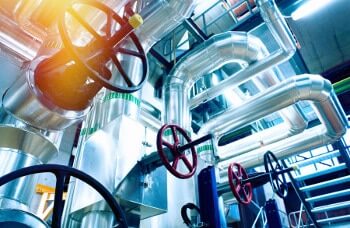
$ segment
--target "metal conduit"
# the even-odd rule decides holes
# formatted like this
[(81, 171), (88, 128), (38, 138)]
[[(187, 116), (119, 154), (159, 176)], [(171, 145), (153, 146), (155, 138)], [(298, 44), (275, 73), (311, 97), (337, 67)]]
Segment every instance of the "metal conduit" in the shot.
[[(220, 82), (219, 84), (196, 96), (191, 101), (191, 108), (195, 107), (207, 100), (215, 97), (221, 94), (225, 90), (233, 87), (247, 80), (269, 68), (290, 58), (295, 52), (295, 44), (293, 38), (283, 17), (279, 11), (273, 0), (258, 0), (257, 3), (260, 8), (261, 14), (265, 22), (280, 46), (279, 50), (264, 58), (262, 56), (258, 58), (257, 53), (265, 53), (259, 47), (259, 40), (249, 35), (243, 38), (239, 33), (235, 33), (235, 37), (229, 32), (217, 35), (206, 41), (195, 49), (188, 55), (181, 59), (169, 75), (166, 80), (163, 87), (165, 99), (164, 120), (167, 123), (175, 123), (185, 128), (190, 128), (190, 113), (188, 97), (188, 91), (193, 84), (199, 77), (216, 69), (229, 62), (241, 61), (237, 54), (244, 58), (253, 59), (262, 59), (250, 66), (246, 69), (239, 72), (234, 77), (230, 77)], [(233, 43), (239, 39), (246, 40), (240, 44), (233, 45)], [(236, 56), (232, 55), (233, 49)]]
[[(181, 24), (184, 20), (190, 16), (194, 9), (194, 0), (156, 0), (141, 10), (140, 14), (144, 16), (144, 24), (134, 31), (137, 37), (138, 37), (146, 53), (148, 53), (152, 46), (164, 36)], [(94, 113), (92, 113), (88, 116), (94, 120), (88, 122), (90, 127), (98, 126), (101, 128), (120, 115), (125, 115), (135, 119), (139, 119), (140, 109), (140, 104), (142, 93), (142, 89), (130, 95), (131, 99), (125, 99), (114, 92), (103, 88), (101, 92), (103, 99), (95, 101), (100, 103), (101, 108), (93, 110)], [(136, 58), (128, 55), (122, 56), (121, 64), (122, 64), (127, 74), (133, 77), (131, 81), (140, 81), (139, 77), (142, 75), (142, 62)], [(131, 44), (126, 43), (127, 48), (131, 49), (135, 48)], [(123, 81), (123, 77), (117, 77), (122, 81)]]
[(245, 70), (240, 72), (233, 77), (230, 77), (222, 81), (216, 86), (209, 89), (198, 95), (191, 100), (191, 108), (195, 107), (199, 105), (204, 101), (212, 99), (221, 94), (222, 91), (226, 89), (231, 88), (241, 83), (271, 67), (286, 61), (293, 56), (296, 50), (295, 43), (293, 36), (290, 31), (287, 25), (283, 16), (282, 16), (275, 3), (274, 0), (256, 0), (257, 5), (260, 9), (261, 16), (278, 44), (280, 49), (272, 53), (267, 57), (266, 57), (252, 65)]
[[(216, 68), (228, 62), (246, 63), (251, 64), (261, 60), (268, 56), (268, 51), (262, 42), (256, 37), (246, 33), (236, 32), (229, 32), (215, 36), (193, 51), (181, 61), (169, 79), (169, 86), (165, 93), (166, 101), (174, 97), (181, 97), (177, 100), (171, 100), (172, 104), (166, 102), (166, 122), (188, 123), (190, 117), (189, 108), (186, 108), (188, 103), (188, 99), (186, 95), (191, 87), (198, 78)], [(307, 127), (307, 121), (305, 117), (297, 106), (293, 106), (281, 111), (281, 115), (285, 122), (282, 127), (274, 128), (266, 132), (248, 138), (238, 144), (233, 144), (234, 148), (244, 149), (243, 152), (249, 151), (257, 148), (263, 144), (272, 143), (301, 132)], [(278, 83), (282, 77), (278, 72), (271, 69), (262, 73), (261, 77), (257, 78), (253, 81), (260, 90), (265, 90), (269, 86)], [(207, 126), (204, 124), (201, 129), (199, 134), (204, 135), (215, 129), (215, 126)], [(231, 121), (224, 123), (230, 125)], [(219, 137), (226, 132), (221, 132)], [(197, 62), (201, 62), (199, 67)], [(184, 107), (184, 110), (179, 109)]]
[(307, 100), (311, 101), (316, 113), (322, 124), (318, 126), (306, 130), (302, 133), (285, 139), (280, 141), (239, 156), (234, 156), (236, 151), (232, 151), (230, 159), (223, 157), (219, 159), (226, 162), (220, 162), (220, 167), (226, 168), (231, 161), (240, 162), (245, 168), (251, 168), (263, 163), (263, 154), (268, 150), (272, 151), (279, 158), (283, 158), (305, 150), (321, 146), (335, 141), (345, 134), (347, 125), (346, 115), (341, 107), (330, 82), (318, 75), (310, 75), (304, 74), (290, 78), (280, 84), (273, 87), (267, 90), (261, 95), (247, 102), (241, 109), (237, 110), (237, 119), (236, 126), (240, 126), (245, 124), (251, 120), (258, 119), (281, 108), (285, 107), (301, 100)]

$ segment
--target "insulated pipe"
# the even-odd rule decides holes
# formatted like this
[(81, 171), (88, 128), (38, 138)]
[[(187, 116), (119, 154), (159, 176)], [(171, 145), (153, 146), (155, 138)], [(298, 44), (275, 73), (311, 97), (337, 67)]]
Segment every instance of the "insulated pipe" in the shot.
[(333, 84), (335, 92), (339, 95), (345, 93), (349, 92), (350, 90), (350, 77), (348, 77), (344, 79)]
[[(144, 18), (144, 23), (140, 27), (136, 29), (135, 33), (143, 47), (146, 53), (148, 53), (152, 46), (157, 42), (165, 35), (169, 33), (182, 23), (184, 19), (189, 18), (194, 8), (195, 0), (156, 0), (142, 9), (140, 13)], [(91, 115), (96, 119), (92, 123), (91, 127), (98, 126), (102, 127), (120, 115), (125, 115), (135, 119), (139, 118), (142, 91), (142, 89), (132, 94), (125, 95), (104, 89), (102, 92), (104, 97), (102, 103), (102, 110), (94, 110), (94, 112), (103, 112)], [(135, 57), (124, 55), (121, 62), (127, 74), (134, 77), (132, 81), (139, 81), (138, 77), (142, 75), (142, 62), (135, 58)], [(129, 47), (127, 42), (128, 48), (133, 49), (133, 45)], [(122, 80), (122, 77), (118, 77)]]
[[(184, 125), (190, 123), (190, 108), (188, 108), (188, 96), (190, 88), (198, 78), (223, 65), (229, 62), (247, 63), (251, 64), (261, 60), (268, 55), (268, 51), (262, 42), (254, 36), (246, 33), (234, 32), (228, 32), (214, 36), (205, 42), (180, 61), (167, 79), (165, 86), (165, 123), (176, 123), (186, 128), (190, 127)], [(288, 134), (280, 134), (274, 140), (269, 142), (274, 142), (279, 140), (301, 132), (307, 127), (307, 122), (305, 118), (297, 107), (288, 107), (288, 109), (282, 111), (283, 117), (289, 126), (285, 128)], [(262, 78), (268, 81), (271, 86), (279, 81), (278, 77), (273, 70), (268, 70), (263, 73)], [(200, 132), (203, 135), (209, 133), (213, 126), (207, 128), (205, 123)], [(259, 89), (264, 89), (267, 87), (261, 84)], [(264, 140), (271, 137), (266, 135)], [(244, 68), (243, 70), (239, 72), (244, 72)], [(179, 99), (172, 99), (175, 97)], [(250, 141), (248, 144), (252, 144)], [(235, 77), (236, 75), (231, 76)]]
[(258, 62), (250, 66), (245, 70), (240, 72), (233, 77), (230, 77), (220, 82), (218, 85), (207, 90), (193, 98), (191, 102), (191, 107), (195, 107), (199, 105), (203, 102), (214, 98), (222, 93), (222, 91), (235, 86), (240, 83), (241, 83), (258, 74), (271, 67), (279, 64), (287, 60), (293, 56), (296, 50), (294, 39), (287, 25), (283, 16), (282, 16), (275, 3), (274, 0), (256, 0), (257, 6), (259, 7), (261, 15), (268, 28), (269, 29), (280, 48), (276, 51), (272, 53)]
[[(136, 31), (136, 35), (140, 40), (145, 51), (147, 53), (154, 44), (164, 37), (164, 35), (168, 34), (181, 24), (185, 18), (189, 18), (194, 9), (195, 5), (195, 0), (155, 0), (156, 4), (151, 4), (143, 9), (140, 13), (142, 15), (149, 15), (145, 20), (143, 25), (139, 27)], [(154, 12), (154, 5), (158, 6)]]
[[(59, 146), (63, 132), (52, 132), (40, 130), (32, 127), (18, 120), (14, 117), (4, 112), (0, 107), (0, 156), (2, 160), (2, 164), (0, 167), (0, 176), (10, 173), (24, 167), (41, 164), (44, 164), (57, 155)], [(0, 208), (9, 208), (30, 211), (29, 206), (35, 192), (36, 175), (31, 175), (16, 180), (10, 183), (0, 187)]]
[(259, 50), (260, 46), (255, 44), (259, 42), (259, 39), (246, 33), (240, 32), (226, 32), (214, 36), (204, 42), (179, 61), (174, 69), (170, 73), (165, 82), (163, 87), (165, 99), (164, 120), (167, 123), (175, 123), (189, 130), (190, 121), (189, 96), (189, 91), (193, 84), (202, 76), (231, 62), (244, 63), (246, 62), (242, 59), (258, 59), (258, 55), (262, 52)]
[[(239, 140), (223, 146), (218, 147), (218, 151), (222, 157), (231, 156), (231, 152), (235, 150), (235, 156), (257, 149), (265, 145), (273, 143), (300, 133), (306, 129), (307, 125), (307, 119), (304, 115), (297, 104), (295, 104), (279, 111), (284, 123), (256, 133)], [(204, 135), (210, 133), (208, 132), (214, 133), (217, 139), (224, 135), (227, 132), (220, 132), (215, 128), (211, 128), (207, 126), (207, 123), (205, 123), (200, 130), (199, 135)], [(261, 78), (264, 82), (268, 81), (270, 85), (274, 85), (279, 81), (274, 74), (274, 70), (269, 70), (264, 72)], [(267, 86), (263, 85), (258, 79), (260, 78), (255, 78), (251, 81), (253, 81), (260, 91), (265, 90)], [(232, 117), (231, 121), (222, 123), (226, 125), (231, 125), (235, 121), (235, 117), (236, 113), (231, 113)], [(227, 120), (228, 118), (221, 115), (217, 117), (217, 122), (221, 122), (219, 118), (224, 118)], [(231, 129), (227, 131), (234, 130)], [(230, 109), (233, 110), (234, 108)]]
[(346, 129), (345, 124), (342, 131), (339, 136), (331, 137), (324, 125), (320, 125), (306, 130), (300, 134), (291, 137), (273, 144), (271, 144), (253, 151), (237, 156), (219, 163), (220, 171), (221, 169), (220, 176), (222, 177), (227, 176), (227, 168), (230, 162), (236, 162), (240, 163), (243, 167), (248, 168), (252, 168), (263, 164), (263, 155), (266, 151), (270, 151), (274, 153), (278, 159), (283, 159), (290, 156), (309, 150), (335, 142), (337, 140), (345, 133)]
[(244, 138), (223, 146), (219, 146), (215, 145), (217, 149), (217, 152), (220, 157), (225, 157), (226, 160), (234, 156), (237, 156), (265, 146), (279, 141), (292, 136), (297, 133), (291, 131), (290, 125), (287, 123), (283, 123), (253, 134)]
[[(189, 17), (194, 7), (195, 0), (157, 0), (156, 3), (151, 3), (139, 13), (144, 16), (144, 24), (138, 28), (135, 32), (139, 39), (146, 53), (149, 51), (152, 46), (164, 36), (178, 26), (185, 18)], [(108, 123), (120, 115), (128, 116), (134, 119), (138, 119), (138, 114), (140, 111), (141, 95), (141, 91), (131, 94), (122, 94), (104, 90), (104, 97), (95, 99), (98, 104), (95, 111), (89, 115), (92, 117), (85, 122), (93, 131), (95, 127), (102, 128)], [(133, 156), (128, 158), (128, 162), (121, 164), (117, 164), (118, 168), (116, 170), (114, 166), (106, 166), (103, 161), (94, 163), (95, 170), (83, 170), (91, 174), (101, 175), (93, 172), (103, 169), (103, 173), (113, 177), (113, 181), (103, 181), (107, 178), (101, 180), (104, 185), (113, 192), (116, 188), (137, 162), (138, 156)], [(125, 67), (127, 74), (137, 77), (141, 74), (137, 73), (142, 67), (141, 63), (137, 60), (129, 58), (129, 56), (123, 56), (124, 58), (121, 63)], [(80, 147), (77, 154), (76, 163), (77, 168), (86, 167), (83, 165), (92, 163), (84, 158), (84, 153), (90, 149), (84, 148), (84, 138), (81, 138)], [(76, 206), (75, 203), (84, 198), (79, 191), (74, 190), (71, 193), (76, 201), (71, 200), (67, 202), (68, 208), (67, 213)], [(113, 155), (107, 157), (107, 161), (118, 161), (122, 153), (113, 153)], [(141, 121), (152, 121), (151, 125), (159, 129), (158, 123), (147, 116), (142, 116)], [(98, 211), (93, 211), (91, 217), (101, 220), (105, 219), (98, 214)], [(175, 210), (178, 208), (168, 204), (168, 210)], [(118, 143), (118, 135), (109, 135)], [(192, 189), (194, 185), (186, 186), (182, 185), (184, 189)], [(176, 197), (170, 188), (168, 195)], [(79, 183), (75, 185), (75, 189), (80, 189), (81, 185)], [(164, 226), (166, 226), (168, 220), (164, 220)], [(190, 185), (186, 181), (184, 185)], [(173, 179), (169, 178), (169, 181), (174, 181)], [(137, 150), (141, 155), (142, 151)], [(86, 132), (91, 131), (88, 128)], [(95, 199), (93, 194), (92, 199)], [(183, 200), (183, 195), (180, 196)]]
[[(221, 157), (220, 160), (223, 161), (233, 157), (230, 161), (242, 161), (249, 157), (252, 160), (247, 167), (251, 167), (255, 165), (261, 164), (262, 159), (257, 157), (253, 159), (252, 154), (257, 155), (257, 151), (259, 152), (270, 150), (277, 152), (273, 148), (289, 148), (290, 144), (294, 142), (300, 149), (296, 149), (296, 151), (309, 147), (314, 147), (322, 145), (338, 139), (346, 133), (347, 120), (344, 112), (340, 105), (330, 82), (318, 75), (307, 75), (305, 74), (288, 79), (277, 85), (268, 89), (264, 93), (250, 100), (243, 106), (239, 109), (234, 110), (237, 117), (233, 127), (243, 126), (266, 115), (293, 104), (298, 101), (305, 100), (311, 101), (317, 115), (322, 124), (322, 128), (316, 127), (309, 129), (302, 133), (270, 145), (237, 157), (234, 150), (229, 157)], [(284, 157), (292, 154), (293, 151), (280, 150), (283, 151), (275, 155), (278, 157)], [(221, 125), (213, 119), (209, 125), (213, 126)], [(222, 126), (223, 129), (228, 126)], [(235, 160), (238, 158), (242, 160)]]

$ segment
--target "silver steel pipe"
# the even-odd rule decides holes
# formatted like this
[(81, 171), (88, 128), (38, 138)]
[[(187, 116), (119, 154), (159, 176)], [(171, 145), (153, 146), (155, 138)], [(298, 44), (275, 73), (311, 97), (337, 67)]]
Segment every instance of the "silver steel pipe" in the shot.
[[(314, 101), (313, 105), (322, 123), (326, 123), (329, 127), (336, 126), (341, 129), (343, 125), (338, 123), (333, 125), (329, 123), (330, 120), (334, 120), (335, 112), (339, 109), (333, 100), (338, 99), (332, 94), (334, 93), (330, 82), (317, 75), (305, 75), (307, 74), (293, 77), (286, 80), (275, 86), (268, 89), (263, 93), (252, 98), (239, 108), (229, 109), (219, 116), (208, 121), (204, 128), (200, 129), (200, 133), (210, 131), (207, 129), (215, 129), (219, 134), (223, 132), (243, 126), (281, 109), (293, 104), (301, 100), (307, 100)], [(231, 120), (233, 116), (236, 116), (235, 120)], [(319, 99), (325, 99), (324, 101)], [(335, 129), (332, 131), (336, 132)]]
[(190, 17), (194, 9), (195, 5), (195, 0), (157, 0), (156, 4), (158, 7), (155, 11), (153, 6), (147, 7), (140, 12), (141, 15), (150, 15), (144, 20), (144, 24), (138, 28), (135, 32), (141, 43), (146, 53), (149, 51), (152, 46), (167, 34), (174, 30), (176, 27), (182, 23), (184, 19)]
[[(275, 152), (277, 157), (282, 158), (309, 148), (314, 148), (329, 143), (338, 139), (346, 133), (347, 120), (344, 112), (340, 105), (330, 82), (317, 75), (300, 75), (289, 79), (269, 89), (263, 94), (249, 101), (240, 109), (236, 111), (238, 116), (235, 126), (241, 126), (255, 119), (258, 119), (281, 108), (285, 107), (301, 100), (307, 100), (312, 101), (312, 105), (322, 125), (306, 130), (302, 133), (285, 139), (280, 141), (239, 156), (235, 156), (235, 151), (232, 151), (230, 157), (221, 157), (220, 160), (226, 162), (219, 164), (226, 166), (231, 161), (242, 162), (247, 168), (262, 164), (263, 159), (262, 154), (268, 150)], [(214, 119), (211, 125), (214, 125)], [(223, 129), (228, 126), (222, 126)]]
[(34, 84), (34, 69), (27, 69), (24, 75), (18, 78), (4, 94), (2, 98), (3, 108), (9, 113), (27, 124), (43, 130), (53, 130), (60, 131), (83, 119), (90, 109), (89, 107), (81, 111), (74, 111), (66, 110), (57, 106), (48, 99), (38, 90)]
[[(244, 153), (258, 148), (264, 145), (270, 144), (299, 133), (305, 130), (307, 126), (307, 120), (297, 104), (283, 109), (279, 112), (285, 123), (276, 127), (271, 128), (258, 133), (222, 147), (220, 147), (220, 151), (224, 154), (230, 154), (231, 150), (237, 153)], [(260, 76), (252, 79), (253, 82), (257, 87), (261, 91), (280, 82), (280, 78), (284, 78), (283, 77), (278, 69), (269, 69), (261, 74)], [(249, 64), (256, 62), (268, 55), (268, 51), (262, 42), (256, 42), (259, 52), (256, 56), (257, 59), (251, 58), (254, 56), (246, 56), (244, 60)], [(205, 123), (200, 131), (200, 135), (204, 135), (214, 131), (218, 139), (219, 138), (227, 132), (218, 132), (215, 128), (211, 128), (212, 126), (206, 127), (207, 123)], [(225, 118), (223, 122), (229, 119), (220, 115), (217, 118), (217, 122), (221, 123), (220, 118)], [(235, 120), (235, 113), (232, 113), (232, 120)], [(226, 122), (225, 124), (229, 125), (232, 122)], [(237, 108), (235, 106), (232, 110)]]
[[(103, 129), (103, 133), (100, 131), (90, 137), (87, 143), (81, 142), (81, 149), (77, 153), (77, 161), (75, 166), (98, 178), (107, 188), (113, 191), (121, 182), (134, 166), (141, 155), (143, 151), (138, 148), (141, 144), (135, 143), (131, 146), (138, 149), (132, 150), (134, 154), (130, 154), (130, 145), (126, 151), (126, 147), (121, 142), (123, 136), (119, 133), (120, 129), (125, 129), (125, 123), (129, 123), (129, 130), (138, 132), (132, 135), (137, 143), (140, 137), (140, 133), (139, 122), (143, 121), (159, 129), (161, 125), (150, 116), (143, 116), (138, 123), (130, 121), (126, 116), (137, 119), (141, 108), (141, 90), (132, 94), (120, 94), (105, 90), (103, 96), (99, 98), (96, 108), (96, 113), (89, 114), (92, 120), (90, 126), (94, 128), (96, 126)], [(164, 36), (175, 28), (186, 18), (190, 16), (194, 6), (194, 0), (157, 0), (154, 6), (152, 3), (140, 12), (141, 15), (148, 15), (144, 20), (144, 24), (135, 31), (146, 53), (147, 53), (152, 46)], [(74, 183), (75, 189), (70, 192), (74, 199), (67, 201), (67, 213), (74, 213), (76, 208), (80, 208), (82, 203), (86, 205), (95, 202), (101, 198), (98, 194), (89, 192), (87, 195), (89, 199), (86, 203), (84, 192), (86, 193), (85, 186), (79, 182)], [(95, 152), (96, 150), (95, 144), (99, 144), (101, 134), (109, 141), (119, 148), (121, 153), (117, 153), (107, 150), (103, 151), (105, 160), (102, 160), (94, 164), (94, 169), (90, 170), (91, 156), (87, 159), (92, 147)], [(141, 76), (140, 70), (142, 69), (141, 62), (136, 59), (129, 56), (122, 56), (123, 58), (121, 62), (129, 76), (136, 77), (132, 80), (137, 82), (137, 77)], [(81, 227), (82, 227), (93, 220), (97, 224), (105, 224), (110, 219), (98, 214), (93, 214), (82, 219)], [(133, 48), (129, 43), (125, 43), (128, 47)], [(107, 167), (105, 161), (112, 164)], [(109, 130), (105, 130), (107, 122)], [(110, 125), (113, 124), (114, 128), (112, 131)], [(99, 138), (95, 143), (93, 138)], [(171, 211), (171, 205), (167, 206)], [(128, 160), (127, 162), (123, 161), (124, 158)], [(85, 199), (80, 202), (79, 199)], [(115, 119), (121, 116), (118, 120)], [(155, 5), (157, 9), (154, 10)]]
[[(50, 132), (37, 129), (23, 123), (19, 121), (12, 116), (7, 114), (2, 110), (0, 110), (0, 138), (0, 155), (1, 159), (0, 172), (0, 176), (4, 175), (25, 167), (46, 163), (58, 154), (58, 150), (62, 135), (62, 132)], [(31, 175), (19, 179), (0, 187), (0, 208), (9, 208), (25, 210), (29, 210), (30, 203), (34, 194), (36, 179), (36, 175)]]
[(186, 56), (181, 59), (170, 73), (165, 82), (163, 87), (164, 93), (164, 114), (165, 112), (164, 121), (167, 123), (175, 123), (186, 128), (189, 128), (190, 122), (189, 91), (192, 85), (202, 76), (231, 62), (242, 63), (246, 63), (245, 59), (258, 59), (261, 52), (260, 45), (255, 45), (261, 41), (254, 36), (241, 32), (226, 32), (214, 36), (197, 47)]
[[(184, 19), (189, 18), (194, 8), (195, 0), (157, 0), (143, 8), (140, 14), (145, 16), (143, 25), (136, 29), (135, 33), (143, 47), (146, 53), (148, 53), (152, 46), (167, 34), (173, 30), (182, 23)], [(103, 101), (102, 108), (98, 110), (92, 110), (95, 112), (103, 112), (95, 114), (97, 123), (93, 121), (92, 126), (98, 126), (102, 127), (120, 115), (125, 115), (135, 119), (139, 119), (142, 90), (140, 90), (130, 95), (133, 99), (126, 99), (121, 95), (109, 90), (104, 89), (103, 94), (105, 101)], [(132, 81), (138, 82), (142, 74), (142, 62), (132, 56), (122, 56), (121, 64), (122, 64), (127, 74), (133, 77)], [(127, 43), (125, 44), (130, 50), (134, 48), (132, 44)], [(122, 77), (119, 77), (122, 82)]]
[(238, 73), (233, 77), (230, 77), (220, 82), (218, 85), (207, 90), (193, 98), (191, 102), (191, 107), (195, 107), (203, 102), (214, 98), (222, 93), (222, 91), (235, 86), (266, 70), (271, 67), (279, 64), (287, 60), (294, 55), (296, 48), (294, 39), (287, 25), (283, 16), (282, 16), (275, 3), (274, 0), (257, 0), (257, 5), (260, 9), (261, 16), (278, 44), (280, 48), (276, 51), (270, 54), (270, 55), (251, 65), (245, 70)]

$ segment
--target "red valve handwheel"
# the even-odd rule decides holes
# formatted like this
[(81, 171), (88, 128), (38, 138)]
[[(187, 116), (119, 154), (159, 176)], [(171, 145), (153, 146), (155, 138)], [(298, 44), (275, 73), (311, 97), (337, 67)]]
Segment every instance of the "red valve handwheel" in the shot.
[[(160, 158), (167, 169), (175, 176), (182, 179), (186, 179), (191, 177), (195, 173), (197, 165), (197, 156), (196, 151), (194, 145), (190, 148), (192, 159), (192, 164), (186, 156), (186, 153), (179, 151), (180, 143), (180, 139), (178, 133), (189, 143), (191, 142), (191, 138), (187, 134), (185, 130), (176, 125), (165, 125), (158, 131), (157, 138), (157, 150), (159, 154)], [(163, 139), (164, 133), (167, 129), (171, 129), (171, 135), (173, 140), (173, 144)], [(177, 170), (180, 159), (184, 163), (188, 170), (188, 173), (183, 173)], [(167, 156), (163, 146), (169, 149), (173, 157), (172, 164), (169, 160), (168, 156)]]
[(228, 173), (229, 183), (231, 190), (238, 202), (242, 204), (247, 205), (251, 202), (252, 198), (252, 188), (251, 183), (247, 183), (243, 184), (241, 179), (245, 179), (249, 178), (245, 170), (240, 164), (236, 163), (231, 163), (228, 168)]
[[(137, 37), (133, 32), (133, 27), (110, 8), (100, 2), (88, 0), (77, 0), (68, 5), (64, 11), (63, 15), (58, 19), (58, 27), (62, 41), (66, 50), (77, 64), (81, 65), (89, 74), (94, 81), (98, 82), (103, 86), (109, 89), (117, 92), (128, 93), (134, 92), (140, 89), (146, 80), (148, 67), (146, 55)], [(86, 53), (82, 52), (82, 48), (74, 45), (67, 31), (65, 17), (66, 14), (70, 14), (74, 19), (78, 21), (80, 25), (94, 37), (95, 41), (92, 42), (92, 48), (88, 48), (88, 57)], [(73, 5), (86, 5), (100, 10), (106, 14), (107, 18), (107, 22), (105, 28), (105, 36), (101, 35), (86, 21), (80, 16), (74, 8)], [(122, 54), (131, 56), (139, 59), (142, 63), (142, 76), (140, 81), (135, 83), (127, 74), (116, 54)], [(121, 82), (116, 82), (112, 79), (106, 76), (101, 70), (108, 70), (108, 68), (101, 66), (109, 61), (111, 61), (115, 65), (123, 79)], [(121, 47), (120, 42), (126, 37), (130, 37), (137, 51)], [(115, 22), (120, 25), (120, 29), (113, 33), (112, 29)]]

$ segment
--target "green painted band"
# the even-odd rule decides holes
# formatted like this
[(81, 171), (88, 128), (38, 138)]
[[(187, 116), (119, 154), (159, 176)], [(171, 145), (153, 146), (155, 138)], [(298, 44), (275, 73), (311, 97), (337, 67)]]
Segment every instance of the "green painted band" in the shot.
[(213, 151), (213, 146), (211, 145), (203, 145), (205, 146), (201, 146), (197, 147), (197, 152), (198, 154), (206, 151)]
[(135, 104), (139, 107), (141, 106), (141, 100), (136, 97), (135, 96), (131, 94), (125, 93), (111, 92), (113, 93), (110, 93), (103, 98), (104, 102), (111, 100), (118, 99), (122, 99), (128, 101), (129, 101)]
[[(168, 129), (165, 130), (163, 134), (163, 136), (171, 136), (172, 134), (172, 130), (168, 128)], [(191, 136), (191, 133), (188, 131), (186, 131), (187, 135)]]
[(95, 132), (101, 128), (100, 126), (101, 125), (97, 123), (97, 124), (94, 125), (94, 127), (86, 128), (82, 128), (80, 134), (80, 136), (89, 135), (93, 134)]

